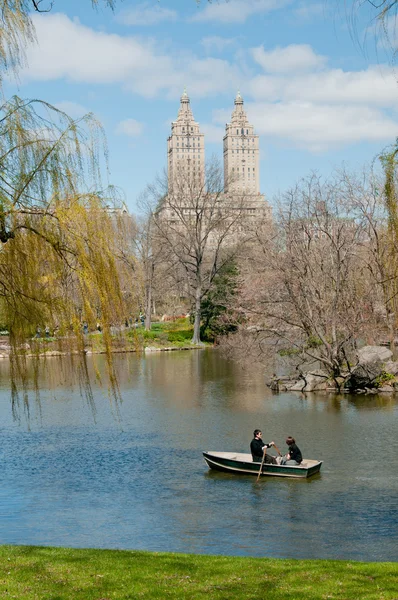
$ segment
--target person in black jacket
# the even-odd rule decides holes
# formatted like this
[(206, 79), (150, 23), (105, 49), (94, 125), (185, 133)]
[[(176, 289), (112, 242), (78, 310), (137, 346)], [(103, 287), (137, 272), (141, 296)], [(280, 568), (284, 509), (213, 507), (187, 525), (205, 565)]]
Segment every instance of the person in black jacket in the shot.
[[(253, 433), (254, 437), (250, 444), (250, 448), (253, 460), (253, 462), (262, 462), (264, 454), (268, 448), (274, 445), (273, 441), (267, 444), (263, 442), (262, 437), (262, 433), (260, 429), (255, 429)], [(265, 454), (264, 463), (271, 464), (277, 464), (276, 458), (268, 454)]]
[(286, 444), (288, 445), (288, 452), (282, 460), (281, 464), (293, 465), (297, 465), (301, 464), (302, 460), (303, 460), (302, 455), (300, 450), (296, 444), (294, 437), (288, 436), (286, 440)]

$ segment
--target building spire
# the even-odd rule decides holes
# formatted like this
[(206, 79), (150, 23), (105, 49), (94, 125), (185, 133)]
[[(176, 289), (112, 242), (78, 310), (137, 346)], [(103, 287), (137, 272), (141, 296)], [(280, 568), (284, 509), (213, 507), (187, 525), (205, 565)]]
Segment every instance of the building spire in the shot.
[(180, 102), (190, 102), (190, 101), (189, 97), (187, 93), (186, 86), (184, 86), (184, 90), (180, 100), (182, 101)]
[(236, 97), (234, 103), (236, 104), (234, 105), (241, 104), (243, 105), (243, 99), (241, 95), (240, 90), (238, 89)]

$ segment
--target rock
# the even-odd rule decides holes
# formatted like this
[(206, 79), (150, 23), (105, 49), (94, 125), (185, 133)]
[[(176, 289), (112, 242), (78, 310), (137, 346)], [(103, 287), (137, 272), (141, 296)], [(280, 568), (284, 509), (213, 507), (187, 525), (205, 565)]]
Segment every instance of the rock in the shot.
[(388, 361), (392, 358), (393, 354), (388, 348), (381, 346), (365, 346), (358, 351), (358, 363), (362, 365), (377, 362), (379, 361), (383, 363)]
[(390, 361), (388, 361), (384, 366), (384, 370), (388, 373), (389, 373), (393, 375), (397, 375), (398, 373), (398, 362)]
[(353, 369), (345, 385), (352, 390), (358, 391), (359, 389), (375, 387), (375, 381), (385, 370), (385, 364), (392, 358), (392, 353), (389, 349), (382, 346), (365, 346), (358, 351), (358, 363)]
[(303, 391), (307, 392), (319, 390), (325, 390), (328, 385), (328, 376), (324, 371), (319, 370), (309, 373), (305, 374), (305, 386)]
[(303, 391), (303, 390), (305, 386), (305, 382), (304, 380), (300, 380), (290, 385), (285, 386), (287, 387), (288, 391)]
[(377, 389), (377, 392), (388, 392), (390, 393), (395, 391), (393, 387), (389, 385), (385, 385)]
[(383, 364), (381, 361), (377, 361), (373, 363), (359, 364), (353, 369), (349, 378), (346, 383), (346, 386), (351, 390), (357, 390), (362, 389), (368, 387), (374, 387), (374, 382), (378, 376), (382, 373), (383, 369)]

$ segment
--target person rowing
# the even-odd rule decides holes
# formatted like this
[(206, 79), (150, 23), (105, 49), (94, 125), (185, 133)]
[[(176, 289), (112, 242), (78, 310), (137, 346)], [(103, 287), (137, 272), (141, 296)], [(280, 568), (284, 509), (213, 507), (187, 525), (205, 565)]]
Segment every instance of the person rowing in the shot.
[(262, 437), (262, 433), (260, 429), (255, 429), (253, 433), (254, 437), (250, 444), (250, 448), (252, 456), (253, 462), (262, 462), (264, 456), (264, 464), (277, 464), (276, 458), (266, 453), (267, 449), (275, 445), (273, 441), (267, 444), (263, 442)]

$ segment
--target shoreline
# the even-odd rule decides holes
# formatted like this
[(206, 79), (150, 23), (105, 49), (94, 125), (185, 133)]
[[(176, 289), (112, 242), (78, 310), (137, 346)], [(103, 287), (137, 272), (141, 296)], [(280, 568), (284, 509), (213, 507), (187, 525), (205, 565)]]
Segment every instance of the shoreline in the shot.
[[(201, 345), (179, 346), (166, 346), (162, 347), (150, 346), (145, 346), (139, 349), (135, 348), (112, 348), (110, 351), (111, 354), (123, 354), (131, 353), (148, 354), (162, 352), (200, 350), (215, 347), (212, 345), (205, 344)], [(23, 356), (26, 358), (39, 358), (62, 357), (74, 355), (84, 355), (88, 356), (93, 355), (101, 355), (109, 353), (104, 349), (96, 349), (86, 348), (82, 351), (72, 349), (68, 351), (54, 350), (50, 350), (43, 352), (26, 352), (17, 353), (17, 356)], [(0, 347), (0, 360), (4, 359), (6, 360), (10, 358), (11, 351), (2, 352)]]

